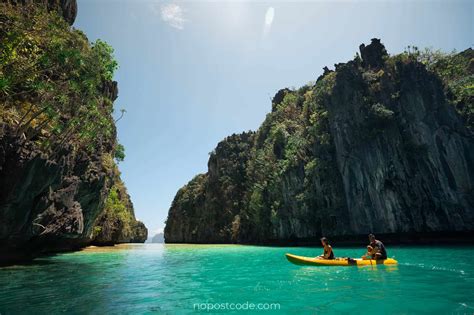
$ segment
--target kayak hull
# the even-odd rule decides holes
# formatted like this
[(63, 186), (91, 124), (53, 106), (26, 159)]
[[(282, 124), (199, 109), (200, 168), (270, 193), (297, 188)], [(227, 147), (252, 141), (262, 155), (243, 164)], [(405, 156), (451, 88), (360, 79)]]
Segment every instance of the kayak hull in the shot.
[(348, 260), (347, 258), (338, 258), (330, 260), (310, 257), (299, 256), (291, 254), (286, 254), (287, 260), (292, 263), (297, 265), (318, 266), (359, 266), (382, 265), (396, 265), (398, 262), (394, 259), (390, 258), (383, 260), (375, 260), (369, 259), (365, 260), (360, 258)]

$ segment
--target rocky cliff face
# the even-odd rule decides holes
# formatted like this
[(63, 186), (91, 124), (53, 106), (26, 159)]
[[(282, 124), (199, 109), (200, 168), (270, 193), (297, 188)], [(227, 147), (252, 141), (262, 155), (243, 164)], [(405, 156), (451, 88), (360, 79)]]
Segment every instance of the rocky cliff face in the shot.
[(369, 232), (400, 235), (435, 232), (474, 232), (474, 139), (472, 131), (472, 114), (474, 99), (472, 91), (474, 52), (470, 49), (458, 54), (445, 55), (435, 52), (413, 50), (390, 57), (378, 39), (373, 39), (371, 45), (360, 45), (360, 56), (349, 62), (336, 65), (334, 72), (327, 68), (317, 82), (294, 91), (287, 89), (280, 90), (273, 99), (271, 112), (256, 133), (235, 135), (222, 141), (210, 158), (208, 174), (199, 175), (178, 192), (170, 209), (165, 231), (165, 242), (185, 242), (208, 243), (218, 242), (267, 243), (294, 240), (315, 240), (322, 235), (333, 237), (345, 237), (361, 235)]
[[(474, 172), (473, 168), (474, 156), (473, 138), (452, 105), (446, 99), (441, 81), (436, 75), (427, 71), (424, 65), (414, 62), (396, 62), (393, 69), (375, 63), (365, 75), (351, 64), (339, 67), (333, 92), (328, 104), (330, 129), (336, 151), (337, 165), (343, 184), (348, 211), (347, 215), (351, 233), (360, 234), (370, 231), (386, 233), (437, 231), (464, 231), (473, 229), (474, 211), (472, 201)], [(379, 74), (370, 78), (370, 72)]]
[(25, 7), (36, 7), (40, 6), (50, 11), (54, 11), (58, 13), (71, 25), (73, 24), (76, 18), (77, 14), (77, 4), (76, 0), (0, 0), (0, 3), (4, 3), (17, 6), (17, 5)]
[[(0, 3), (0, 95), (0, 264), (32, 257), (47, 252), (71, 250), (93, 243), (145, 242), (147, 231), (143, 224), (135, 219), (132, 203), (121, 181), (116, 162), (121, 146), (117, 143), (115, 125), (112, 115), (113, 103), (118, 94), (117, 83), (112, 81), (113, 71), (116, 66), (110, 47), (99, 40), (92, 45), (82, 33), (72, 29), (54, 13), (50, 13), (41, 5), (27, 5), (23, 7), (19, 2), (15, 5)], [(110, 204), (110, 194), (119, 188), (121, 195)], [(60, 1), (62, 8), (73, 5), (73, 1)], [(116, 226), (115, 233), (105, 233), (109, 226)], [(98, 233), (103, 228), (104, 232)]]
[(85, 245), (89, 242), (95, 220), (102, 210), (104, 200), (111, 183), (111, 173), (103, 167), (100, 152), (93, 156), (65, 150), (57, 157), (51, 158), (39, 151), (33, 143), (23, 141), (8, 131), (9, 126), (3, 123), (0, 127), (4, 131), (0, 135), (0, 185), (1, 189), (0, 198), (0, 241), (2, 249), (0, 255), (5, 261), (10, 259), (21, 258), (26, 255), (34, 256), (44, 251), (55, 251), (78, 248)]
[(238, 225), (240, 209), (244, 206), (247, 179), (246, 167), (254, 135), (253, 133), (244, 133), (240, 135), (232, 135), (220, 143), (211, 155), (208, 164), (209, 172), (195, 177), (192, 181), (178, 192), (172, 206), (173, 211), (170, 211), (165, 231), (166, 240), (175, 239), (204, 243), (208, 240), (215, 242), (228, 242), (237, 238), (239, 232), (233, 225), (234, 220)]
[(93, 232), (93, 239), (92, 244), (97, 245), (111, 245), (119, 243), (143, 243), (147, 238), (148, 232), (145, 226), (142, 222), (136, 220), (133, 205), (124, 185), (119, 176), (115, 176), (116, 180), (109, 193), (105, 201), (104, 209), (97, 220)]

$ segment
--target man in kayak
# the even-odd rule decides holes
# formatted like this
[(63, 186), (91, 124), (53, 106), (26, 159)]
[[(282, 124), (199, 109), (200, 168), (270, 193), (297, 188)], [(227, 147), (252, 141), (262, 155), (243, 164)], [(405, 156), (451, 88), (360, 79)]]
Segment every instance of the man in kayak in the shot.
[(331, 245), (330, 245), (328, 240), (326, 237), (322, 237), (321, 239), (321, 243), (324, 248), (324, 251), (322, 255), (318, 256), (318, 258), (323, 259), (334, 259), (334, 254)]
[(362, 259), (366, 260), (367, 259), (374, 259), (375, 255), (379, 252), (376, 246), (375, 248), (370, 245), (368, 245), (367, 248), (367, 252), (362, 257)]
[(377, 240), (373, 234), (369, 234), (369, 241), (370, 243), (368, 247), (368, 254), (370, 248), (370, 254), (372, 259), (387, 259), (387, 253), (384, 245), (381, 241)]

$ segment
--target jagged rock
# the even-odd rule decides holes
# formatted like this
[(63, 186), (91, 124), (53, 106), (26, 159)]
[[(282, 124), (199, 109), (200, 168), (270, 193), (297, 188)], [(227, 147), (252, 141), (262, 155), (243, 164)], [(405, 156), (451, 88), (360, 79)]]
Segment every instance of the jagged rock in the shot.
[[(60, 0), (60, 6), (62, 14), (65, 20), (71, 25), (73, 24), (76, 18), (77, 14), (77, 4), (76, 0)], [(59, 0), (49, 0), (49, 4), (53, 4), (54, 7), (58, 7), (57, 2)]]
[(130, 240), (131, 243), (144, 243), (146, 240), (148, 236), (148, 231), (143, 222), (137, 221), (134, 230), (134, 235)]
[(287, 88), (283, 88), (285, 89), (280, 89), (275, 95), (272, 100), (272, 110), (275, 110), (277, 105), (278, 105), (282, 102), (284, 98), (287, 93), (291, 92), (291, 90)]
[[(392, 90), (394, 86), (387, 76), (381, 79), (382, 89), (374, 100), (385, 113), (395, 113), (387, 118), (379, 113), (383, 125), (376, 126), (367, 117), (368, 107), (360, 95), (367, 95), (367, 89), (359, 73), (349, 70), (339, 74), (333, 95), (328, 105), (331, 130), (336, 152), (338, 170), (342, 179), (347, 207), (348, 226), (353, 234), (362, 234), (367, 232), (386, 233), (447, 231), (465, 231), (474, 229), (474, 205), (466, 198), (473, 190), (474, 143), (453, 107), (446, 100), (440, 80), (426, 71), (420, 63), (400, 64), (397, 74), (400, 85), (399, 90)], [(399, 92), (399, 99), (393, 101), (390, 96)]]
[[(470, 58), (469, 51), (449, 57), (431, 70), (408, 55), (389, 57), (379, 40), (372, 40), (372, 44), (361, 47), (363, 65), (357, 57), (354, 61), (337, 64), (335, 72), (322, 77), (308, 94), (308, 87), (295, 91), (280, 90), (276, 102), (291, 94), (284, 106), (272, 107), (272, 112), (254, 135), (242, 143), (237, 135), (222, 141), (209, 159), (208, 172), (197, 176), (178, 192), (169, 211), (165, 232), (165, 242), (218, 243), (267, 243), (309, 241), (316, 242), (321, 235), (350, 239), (372, 232), (399, 237), (411, 237), (428, 233), (473, 233), (474, 226), (474, 137), (469, 128), (469, 117), (473, 99), (457, 96), (468, 83)], [(454, 77), (448, 76), (444, 86), (437, 74), (450, 73), (443, 68), (452, 65), (457, 73)], [(453, 89), (447, 87), (454, 78), (456, 84), (466, 84)], [(448, 100), (445, 91), (452, 93), (453, 97)]]
[[(123, 210), (127, 218), (126, 223), (112, 214), (116, 208), (104, 213), (104, 203), (112, 186), (120, 179), (114, 171), (105, 167), (101, 155), (108, 152), (111, 144), (102, 144), (94, 155), (90, 156), (64, 148), (58, 156), (50, 157), (39, 151), (33, 143), (24, 141), (15, 134), (9, 126), (0, 123), (0, 129), (4, 129), (5, 133), (0, 140), (0, 264), (31, 258), (44, 253), (76, 249), (92, 244), (101, 245), (109, 245), (128, 242), (144, 242), (147, 237), (147, 230), (143, 223), (136, 220), (129, 195), (123, 190), (120, 198), (123, 202)], [(95, 227), (101, 227), (100, 235), (94, 235)]]
[(360, 44), (359, 48), (362, 60), (362, 63), (365, 68), (372, 68), (377, 69), (382, 67), (385, 59), (388, 55), (388, 54), (384, 46), (380, 41), (380, 39), (374, 38), (371, 40), (371, 44), (365, 46), (365, 44)]
[(26, 5), (37, 5), (42, 6), (50, 11), (58, 11), (71, 26), (74, 22), (77, 15), (77, 0), (0, 0), (0, 2), (9, 3), (17, 5), (17, 4)]
[(0, 140), (0, 242), (2, 250), (0, 254), (0, 263), (18, 255), (19, 260), (24, 255), (32, 256), (45, 252), (75, 248), (86, 245), (90, 242), (90, 237), (95, 220), (102, 210), (102, 203), (109, 188), (107, 178), (112, 175), (102, 166), (100, 157), (101, 151), (97, 155), (86, 158), (80, 154), (65, 151), (56, 158), (50, 159), (42, 154), (32, 143), (26, 143), (15, 135), (8, 126), (3, 125), (7, 132)]
[[(0, 265), (31, 258), (47, 253), (74, 250), (91, 244), (98, 229), (97, 222), (103, 215), (111, 190), (121, 179), (114, 156), (117, 146), (116, 131), (112, 115), (113, 105), (111, 101), (95, 102), (102, 100), (101, 93), (112, 101), (116, 99), (118, 92), (117, 83), (113, 81), (102, 82), (109, 76), (89, 68), (84, 70), (96, 80), (89, 80), (87, 86), (76, 85), (65, 91), (60, 83), (48, 91), (48, 97), (55, 98), (66, 95), (67, 101), (45, 105), (42, 91), (26, 89), (23, 83), (13, 85), (12, 90), (20, 93), (2, 94), (1, 106), (6, 105), (8, 110), (2, 110), (0, 121)], [(7, 32), (29, 32), (29, 27), (38, 33), (34, 39), (47, 52), (51, 31), (71, 39), (76, 53), (92, 58), (89, 43), (85, 37), (57, 19), (56, 13), (46, 14), (42, 10), (22, 5), (42, 5), (45, 9), (61, 11), (67, 20), (75, 16), (76, 1), (10, 1), (6, 4), (0, 0), (2, 22)], [(100, 240), (114, 244), (118, 242), (145, 241), (147, 231), (143, 223), (136, 221), (129, 195), (124, 190), (116, 204), (107, 204), (108, 213), (119, 220), (109, 225), (117, 227), (118, 237), (106, 235)], [(65, 83), (75, 76), (74, 67), (52, 67), (48, 62), (48, 71), (42, 71), (35, 84), (60, 80)], [(31, 64), (39, 64), (37, 58), (23, 49), (21, 56)], [(6, 63), (2, 70), (21, 71), (17, 63)], [(31, 18), (39, 16), (50, 23), (31, 24)], [(46, 110), (52, 111), (54, 115), (43, 115)], [(51, 63), (62, 62), (57, 59), (50, 59)], [(54, 28), (48, 27), (51, 23), (56, 23)], [(102, 60), (97, 60), (100, 69)], [(58, 55), (62, 50), (56, 47)], [(103, 226), (109, 226), (106, 219)]]
[(114, 183), (105, 202), (104, 210), (95, 223), (94, 232), (92, 240), (92, 244), (97, 245), (109, 245), (121, 243), (143, 243), (147, 238), (147, 230), (145, 226), (142, 222), (136, 220), (134, 210), (133, 204), (127, 191), (124, 184), (118, 176), (113, 176)]
[(325, 76), (332, 72), (334, 72), (327, 67), (326, 65), (323, 69), (323, 73), (322, 75), (318, 77), (316, 82), (318, 82), (322, 80)]
[(106, 81), (103, 83), (102, 92), (105, 97), (109, 98), (111, 101), (115, 101), (117, 99), (118, 95), (118, 83), (115, 81)]
[[(230, 223), (234, 221), (235, 217), (244, 206), (245, 185), (247, 181), (245, 167), (249, 156), (254, 134), (250, 132), (237, 135), (233, 135), (219, 143), (215, 151), (211, 154), (208, 164), (208, 173), (204, 175), (198, 175), (187, 185), (178, 191), (172, 205), (173, 210), (169, 212), (168, 223), (165, 228), (165, 236), (166, 242), (180, 242), (187, 240), (197, 243), (205, 243), (209, 240), (219, 243), (238, 241), (238, 235), (233, 231)], [(233, 189), (228, 189), (229, 184)]]

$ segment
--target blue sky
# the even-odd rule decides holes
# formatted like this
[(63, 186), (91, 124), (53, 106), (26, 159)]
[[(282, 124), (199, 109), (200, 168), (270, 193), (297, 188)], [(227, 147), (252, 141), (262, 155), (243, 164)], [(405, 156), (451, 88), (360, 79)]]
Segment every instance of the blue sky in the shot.
[(208, 155), (220, 140), (233, 133), (257, 129), (271, 108), (271, 98), (280, 88), (300, 86), (316, 79), (322, 72), (322, 68), (352, 59), (361, 43), (369, 43), (372, 37), (381, 38), (390, 54), (399, 53), (409, 45), (438, 48), (445, 51), (462, 50), (472, 46), (474, 6), (472, 1), (247, 1), (212, 2), (208, 1), (78, 0), (79, 12), (74, 26), (84, 31), (90, 40), (103, 39), (113, 46), (120, 66), (115, 78), (119, 83), (119, 97), (115, 104), (116, 110), (123, 108), (127, 110), (126, 116), (118, 122), (119, 141), (126, 147), (126, 160), (120, 164), (122, 175), (133, 201), (137, 218), (145, 222), (151, 235), (163, 228), (169, 207), (177, 190), (198, 174), (207, 170)]

